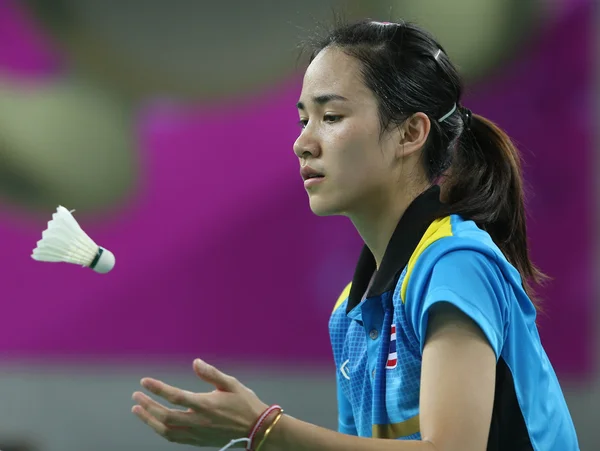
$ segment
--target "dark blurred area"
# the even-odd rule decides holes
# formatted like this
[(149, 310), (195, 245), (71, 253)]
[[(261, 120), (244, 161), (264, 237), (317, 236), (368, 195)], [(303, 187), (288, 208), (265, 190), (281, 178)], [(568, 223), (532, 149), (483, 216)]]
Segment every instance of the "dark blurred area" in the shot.
[[(295, 106), (306, 61), (300, 57), (299, 42), (333, 23), (334, 12), (350, 19), (413, 20), (434, 33), (464, 74), (468, 90), (464, 104), (505, 128), (523, 151), (529, 198), (531, 251), (536, 262), (554, 280), (540, 292), (544, 302), (539, 333), (564, 386), (583, 449), (600, 449), (600, 431), (593, 420), (600, 400), (600, 378), (598, 374), (597, 246), (596, 125), (598, 20), (594, 0), (395, 0), (216, 1), (0, 0), (0, 227), (4, 244), (4, 327), (0, 328), (0, 451), (63, 451), (117, 449), (163, 450), (165, 445), (130, 414), (131, 396), (141, 377), (151, 375), (195, 391), (204, 389), (191, 372), (192, 358), (201, 357), (235, 374), (266, 400), (283, 404), (292, 415), (331, 428), (336, 427), (335, 378), (327, 332), (328, 316), (338, 295), (351, 277), (361, 244), (350, 224), (340, 218), (315, 218), (309, 210), (291, 146), (298, 133)], [(105, 277), (75, 266), (36, 263), (28, 256), (58, 204), (69, 208), (92, 239), (116, 253), (117, 266)]]

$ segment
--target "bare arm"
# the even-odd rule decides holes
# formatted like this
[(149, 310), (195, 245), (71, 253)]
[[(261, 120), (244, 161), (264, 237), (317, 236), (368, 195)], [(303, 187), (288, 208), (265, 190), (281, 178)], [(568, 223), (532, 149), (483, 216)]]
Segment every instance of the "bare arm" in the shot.
[[(495, 388), (495, 354), (480, 328), (463, 313), (446, 303), (437, 303), (430, 310), (422, 362), (420, 405), (420, 419), (421, 441), (407, 441), (361, 438), (332, 431), (286, 416), (273, 428), (260, 451), (485, 451), (487, 442)], [(233, 437), (243, 437), (257, 418), (268, 407), (255, 394), (236, 379), (197, 359), (194, 365), (197, 375), (217, 389), (210, 393), (195, 393), (180, 389), (150, 378), (143, 378), (142, 385), (149, 391), (187, 410), (169, 409), (139, 391), (132, 396), (139, 405), (133, 407), (133, 412), (160, 435), (172, 442), (203, 446), (221, 446)]]
[(423, 356), (420, 402), (420, 416), (422, 441), (403, 441), (361, 438), (342, 434), (306, 423), (288, 416), (283, 417), (273, 430), (261, 451), (360, 451), (365, 450), (384, 451), (482, 451), (486, 449), (494, 397), (496, 357), (480, 328), (468, 317), (451, 305), (443, 303), (433, 308), (430, 316)]

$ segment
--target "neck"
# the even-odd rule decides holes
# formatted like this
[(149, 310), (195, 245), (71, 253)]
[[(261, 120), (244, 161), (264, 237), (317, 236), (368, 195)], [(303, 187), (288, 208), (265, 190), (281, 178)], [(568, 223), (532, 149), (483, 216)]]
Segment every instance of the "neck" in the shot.
[(408, 193), (399, 194), (377, 204), (371, 204), (359, 212), (354, 213), (349, 216), (354, 226), (373, 255), (375, 259), (377, 269), (379, 269), (388, 245), (400, 219), (410, 204), (420, 193)]

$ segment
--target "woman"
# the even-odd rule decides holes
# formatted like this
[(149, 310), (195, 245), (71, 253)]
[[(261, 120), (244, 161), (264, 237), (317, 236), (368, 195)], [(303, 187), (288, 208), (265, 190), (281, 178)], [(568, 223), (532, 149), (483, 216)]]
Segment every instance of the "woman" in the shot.
[(529, 259), (519, 155), (507, 136), (492, 123), (460, 105), (462, 90), (459, 76), (443, 49), (429, 34), (414, 25), (366, 22), (340, 27), (316, 46), (304, 79), (298, 107), (302, 131), (294, 146), (312, 211), (318, 215), (346, 215), (366, 242), (351, 283), (342, 294), (330, 319), (330, 334), (337, 368), (339, 432), (325, 430), (282, 414), (279, 406), (265, 406), (248, 388), (202, 361), (194, 362), (197, 375), (217, 388), (209, 394), (192, 394), (151, 379), (141, 380), (145, 389), (189, 410), (169, 410), (138, 391), (133, 413), (170, 441), (204, 446), (220, 446), (237, 437), (250, 437), (243, 445), (250, 449), (298, 451), (377, 450), (511, 450), (578, 451), (576, 433), (556, 375), (544, 351), (535, 325), (536, 311), (529, 282), (539, 282), (542, 276)]

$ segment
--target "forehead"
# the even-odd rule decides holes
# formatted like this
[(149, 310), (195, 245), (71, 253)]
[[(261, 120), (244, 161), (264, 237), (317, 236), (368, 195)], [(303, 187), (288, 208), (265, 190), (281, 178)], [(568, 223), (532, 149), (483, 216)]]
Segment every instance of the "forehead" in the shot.
[(362, 78), (360, 62), (355, 58), (347, 54), (338, 48), (333, 47), (322, 50), (311, 63), (307, 69), (304, 77), (302, 91), (302, 97), (309, 96), (318, 95), (325, 92), (337, 94), (352, 100), (366, 96), (372, 97), (372, 95), (364, 83)]

